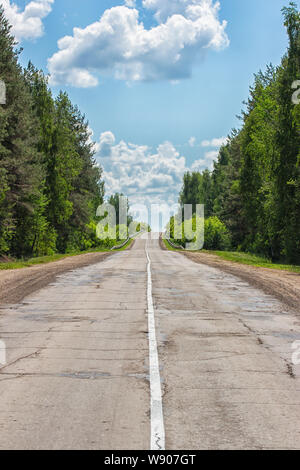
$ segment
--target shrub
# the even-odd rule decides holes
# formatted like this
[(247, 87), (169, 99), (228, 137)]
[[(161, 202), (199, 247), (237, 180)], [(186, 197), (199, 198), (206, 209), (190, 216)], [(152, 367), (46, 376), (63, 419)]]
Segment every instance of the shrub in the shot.
[(204, 248), (208, 250), (226, 250), (230, 249), (231, 244), (230, 235), (228, 230), (224, 223), (223, 223), (216, 217), (212, 217), (205, 220), (205, 239)]

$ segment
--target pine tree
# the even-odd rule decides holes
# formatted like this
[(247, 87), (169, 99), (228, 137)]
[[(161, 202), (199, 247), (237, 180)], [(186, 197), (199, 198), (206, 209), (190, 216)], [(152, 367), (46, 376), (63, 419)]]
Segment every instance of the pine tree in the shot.
[(300, 182), (299, 154), (300, 144), (299, 121), (299, 112), (295, 108), (300, 106), (292, 103), (292, 85), (294, 81), (300, 79), (300, 14), (295, 3), (290, 3), (290, 7), (282, 9), (289, 38), (289, 46), (288, 51), (282, 62), (279, 78), (279, 91), (278, 95), (279, 109), (278, 129), (276, 137), (276, 142), (279, 155), (275, 172), (277, 195), (277, 217), (280, 224), (280, 230), (282, 239), (283, 253), (290, 262), (296, 262), (300, 263), (300, 196), (299, 192)]
[(18, 57), (20, 52), (15, 50), (16, 45), (10, 31), (10, 27), (4, 16), (3, 10), (0, 6), (0, 77), (6, 85), (6, 105), (0, 105), (0, 175), (1, 181), (0, 204), (0, 249), (4, 252), (10, 251), (13, 255), (20, 256), (30, 252), (32, 233), (32, 215), (35, 209), (35, 201), (40, 197), (39, 187), (43, 178), (41, 166), (41, 158), (36, 147), (36, 130), (38, 123), (32, 111), (32, 103), (30, 93), (26, 85), (22, 69), (18, 63)]

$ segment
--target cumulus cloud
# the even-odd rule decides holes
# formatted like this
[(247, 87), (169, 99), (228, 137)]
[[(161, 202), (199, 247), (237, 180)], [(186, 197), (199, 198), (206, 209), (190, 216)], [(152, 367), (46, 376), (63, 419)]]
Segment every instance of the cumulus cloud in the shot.
[(185, 157), (181, 155), (170, 142), (164, 142), (154, 151), (149, 147), (145, 145), (138, 145), (127, 143), (123, 141), (117, 142), (113, 133), (108, 131), (101, 134), (99, 141), (96, 145), (96, 157), (99, 163), (103, 167), (106, 190), (108, 195), (118, 192), (122, 192), (129, 197), (132, 203), (142, 203), (146, 204), (157, 203), (163, 203), (172, 204), (177, 201), (182, 182), (182, 177), (187, 170)]
[(214, 150), (205, 153), (204, 158), (194, 161), (191, 167), (192, 172), (193, 171), (202, 171), (206, 169), (213, 170), (214, 165), (214, 161), (216, 161), (218, 157), (219, 153), (219, 150)]
[(146, 29), (139, 18), (139, 11), (135, 8), (129, 8), (129, 4), (112, 8), (105, 11), (100, 19), (85, 28), (74, 28), (72, 36), (65, 36), (58, 41), (58, 51), (48, 61), (48, 68), (51, 75), (51, 84), (65, 84), (81, 87), (95, 86), (98, 82), (98, 75), (111, 75), (117, 79), (130, 82), (143, 81), (166, 80), (174, 81), (190, 77), (193, 65), (201, 59), (209, 49), (218, 50), (228, 46), (229, 41), (225, 31), (226, 21), (220, 22), (218, 17), (219, 3), (212, 0), (164, 0), (163, 2), (155, 0), (144, 0), (143, 4), (144, 8), (153, 10), (159, 23), (150, 29)]
[(12, 26), (12, 31), (18, 42), (24, 39), (29, 40), (38, 38), (42, 36), (44, 32), (43, 22), (42, 21), (51, 11), (54, 0), (35, 0), (28, 3), (23, 10), (13, 2), (9, 0), (0, 0), (0, 4), (2, 4), (6, 16)]
[(219, 150), (215, 150), (207, 152), (205, 154), (205, 158), (206, 162), (208, 160), (216, 160), (218, 156), (219, 152)]
[[(129, 197), (131, 204), (144, 204), (148, 207), (152, 204), (166, 204), (170, 206), (177, 203), (184, 173), (188, 171), (202, 171), (206, 169), (212, 170), (214, 162), (218, 156), (218, 150), (207, 151), (202, 159), (194, 161), (191, 166), (187, 166), (185, 157), (178, 152), (172, 143), (167, 141), (161, 144), (154, 150), (146, 145), (136, 145), (122, 140), (118, 142), (113, 132), (108, 131), (101, 134), (99, 140), (95, 143), (96, 159), (103, 169), (103, 174), (106, 190), (108, 196), (117, 192), (122, 193)], [(91, 130), (91, 141), (93, 133)]]
[(201, 159), (194, 161), (191, 167), (191, 170), (194, 171), (202, 171), (202, 169), (207, 168), (207, 161), (204, 159)]
[(219, 138), (215, 138), (211, 140), (206, 140), (202, 141), (201, 146), (204, 147), (212, 147), (219, 148), (227, 143), (228, 139), (227, 137), (223, 137)]
[(111, 155), (112, 147), (114, 146), (115, 142), (115, 137), (113, 133), (109, 131), (108, 131), (101, 134), (100, 139), (98, 144), (96, 144), (96, 152), (102, 157), (110, 157)]
[[(184, 15), (187, 9), (194, 10), (195, 5), (203, 9), (210, 7), (210, 2), (201, 2), (198, 0), (143, 0), (142, 5), (143, 3), (144, 8), (151, 10), (155, 12), (154, 16), (159, 23), (167, 20), (167, 18), (175, 14), (179, 14)], [(215, 5), (217, 12), (219, 8), (219, 1)]]

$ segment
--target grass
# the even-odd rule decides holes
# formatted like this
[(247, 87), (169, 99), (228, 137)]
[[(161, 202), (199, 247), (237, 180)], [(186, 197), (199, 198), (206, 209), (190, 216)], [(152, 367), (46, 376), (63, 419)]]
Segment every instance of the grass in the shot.
[[(0, 270), (23, 269), (21, 268), (36, 266), (34, 265), (46, 264), (57, 261), (67, 258), (85, 254), (94, 253), (104, 253), (111, 251), (108, 249), (102, 249), (97, 248), (89, 250), (73, 252), (69, 254), (56, 254), (48, 256), (38, 257), (28, 259), (20, 260), (9, 262), (0, 263)], [(122, 251), (127, 249), (131, 244), (134, 240), (129, 240), (129, 242), (123, 247), (119, 249), (113, 251)]]
[(167, 240), (163, 238), (162, 240), (166, 247), (169, 251), (176, 251), (181, 252), (184, 250), (177, 249), (170, 245), (168, 241)]
[[(258, 267), (288, 271), (296, 273), (300, 273), (300, 266), (294, 265), (290, 265), (278, 263), (274, 263), (266, 258), (264, 257), (248, 253), (242, 252), (215, 251), (202, 250), (201, 249), (201, 253), (204, 253), (216, 255), (222, 259), (236, 263)], [(182, 250), (177, 250), (172, 247), (169, 244), (167, 240), (163, 240), (167, 248), (171, 251), (180, 251)]]
[(208, 253), (214, 254), (225, 260), (242, 264), (272, 269), (282, 270), (289, 271), (297, 273), (300, 273), (300, 266), (277, 263), (275, 263), (268, 259), (261, 256), (256, 255), (248, 253), (240, 252), (233, 252), (211, 251), (205, 251)]
[(113, 250), (116, 251), (123, 251), (130, 247), (134, 240), (135, 239), (131, 239), (121, 248)]

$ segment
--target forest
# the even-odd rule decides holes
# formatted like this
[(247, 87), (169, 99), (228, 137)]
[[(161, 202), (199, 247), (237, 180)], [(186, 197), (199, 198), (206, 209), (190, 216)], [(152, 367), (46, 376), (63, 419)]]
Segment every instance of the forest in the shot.
[[(183, 184), (179, 199), (181, 206), (185, 204), (205, 204), (205, 243), (204, 248), (214, 250), (237, 250), (262, 255), (274, 261), (284, 260), (290, 263), (300, 264), (300, 101), (300, 14), (295, 3), (291, 4), (283, 9), (284, 24), (287, 30), (289, 41), (288, 49), (279, 66), (267, 65), (265, 72), (259, 71), (254, 77), (254, 83), (250, 89), (249, 97), (240, 116), (241, 127), (231, 131), (226, 145), (221, 147), (218, 158), (214, 165), (213, 171), (189, 172), (184, 175)], [(176, 241), (183, 244), (184, 239)]]
[[(104, 201), (104, 185), (101, 168), (96, 163), (94, 157), (94, 146), (87, 121), (78, 108), (74, 106), (65, 92), (61, 92), (54, 98), (48, 84), (48, 78), (30, 62), (25, 70), (19, 64), (20, 53), (1, 6), (0, 11), (0, 77), (6, 88), (5, 104), (0, 106), (0, 259), (21, 258), (50, 255), (57, 253), (69, 253), (114, 245), (116, 240), (100, 241), (96, 235), (97, 220), (96, 215), (97, 207)], [(117, 204), (118, 197), (111, 196), (110, 203)]]

